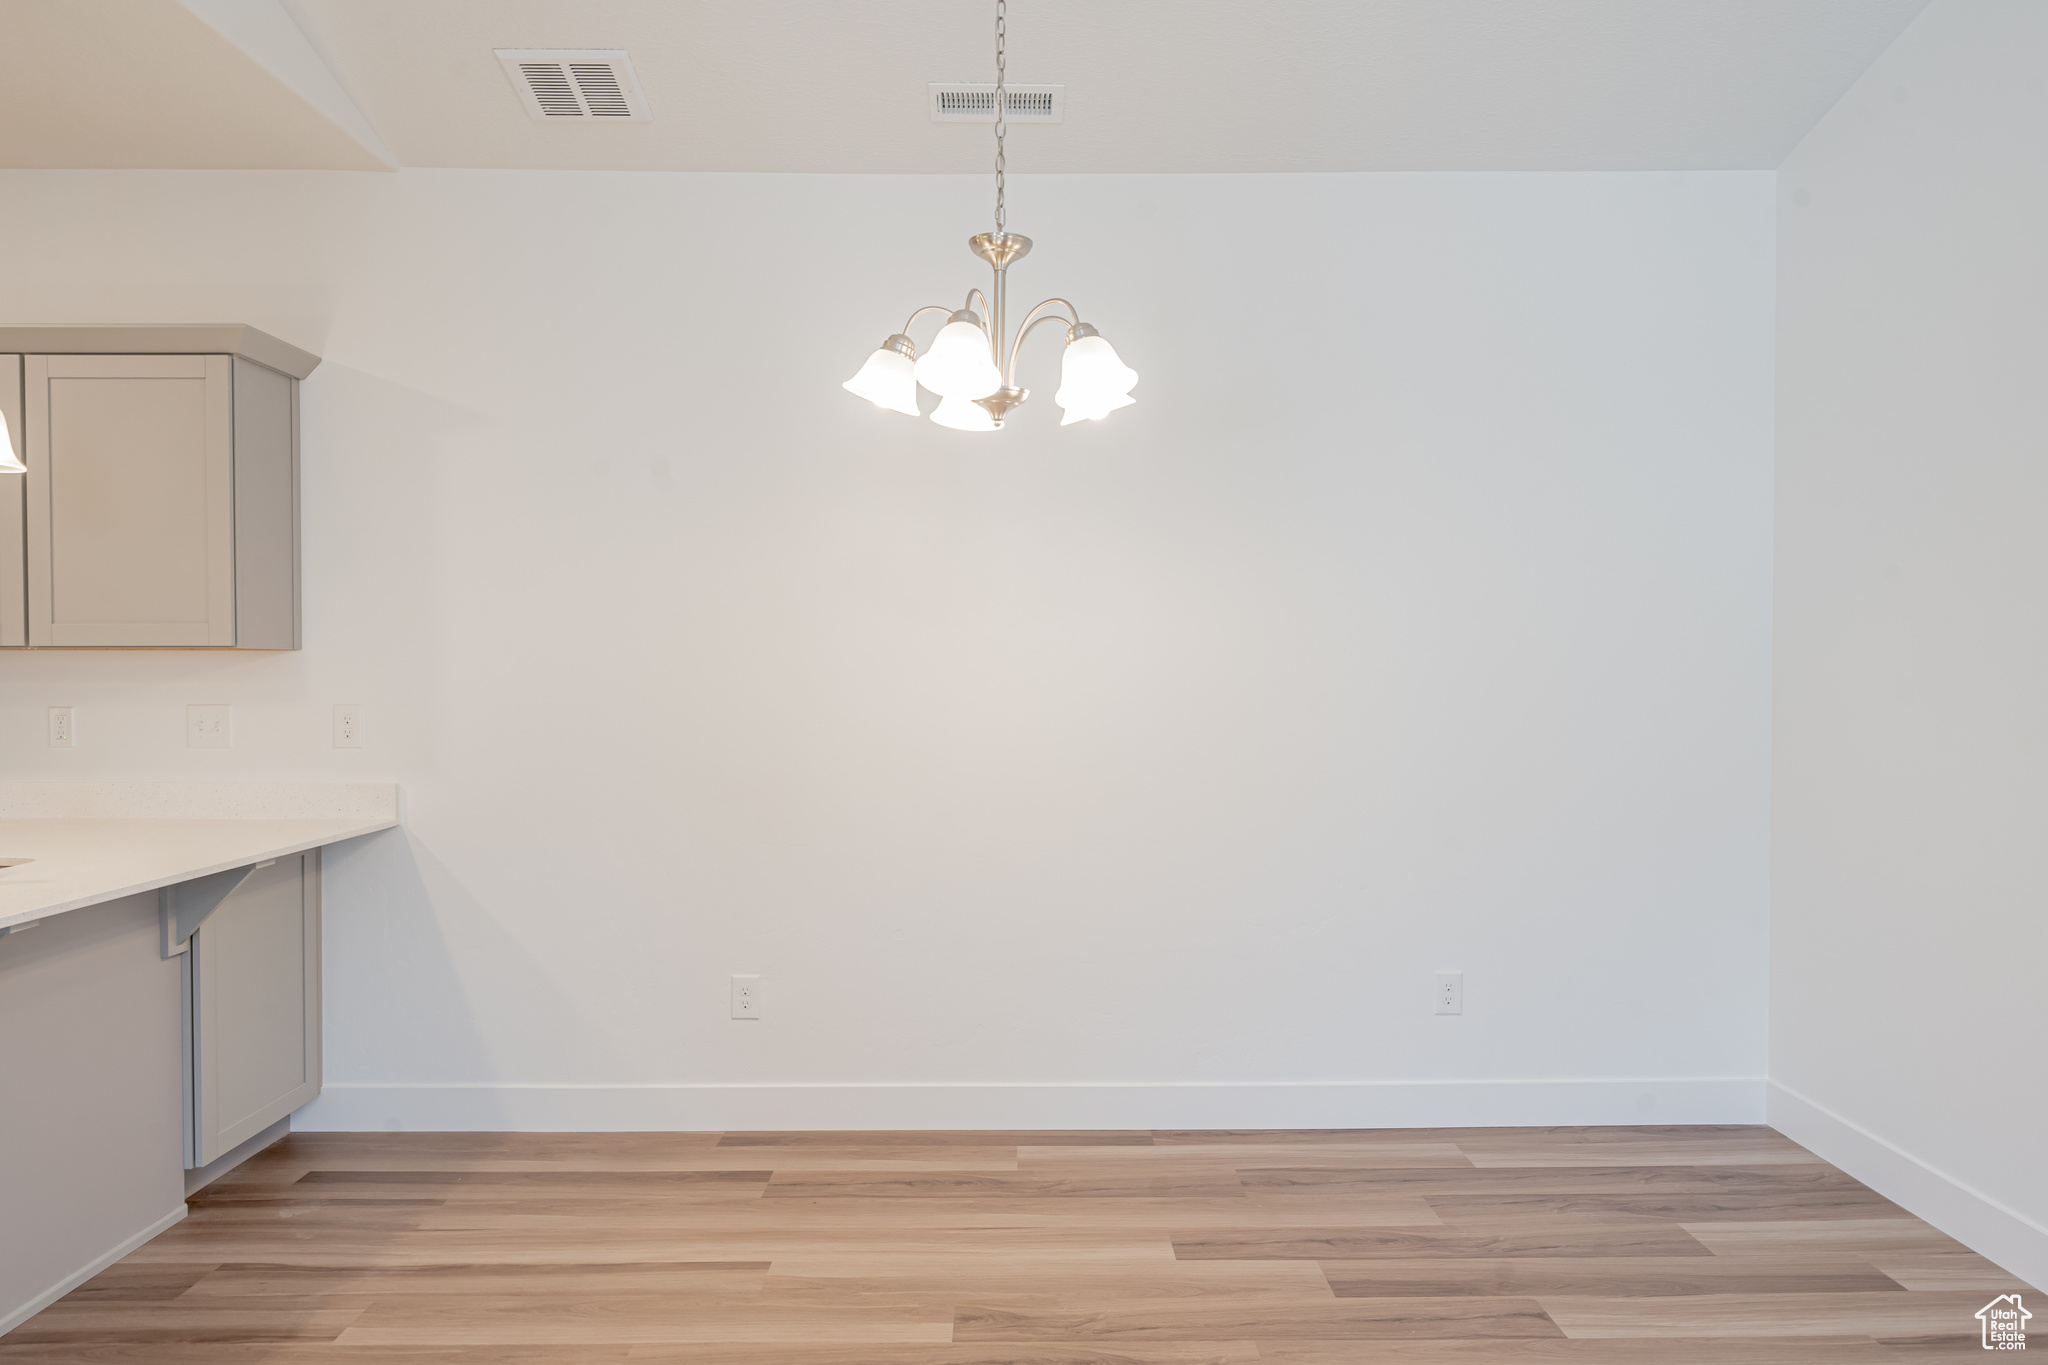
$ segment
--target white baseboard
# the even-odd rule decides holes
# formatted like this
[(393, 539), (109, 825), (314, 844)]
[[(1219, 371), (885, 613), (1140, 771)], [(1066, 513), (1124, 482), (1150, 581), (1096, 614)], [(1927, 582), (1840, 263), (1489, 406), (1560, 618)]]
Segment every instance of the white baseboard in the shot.
[(586, 1131), (1257, 1128), (1345, 1128), (1745, 1123), (1764, 1122), (1763, 1081), (1749, 1078), (1220, 1084), (528, 1085), (376, 1085), (327, 1083), (321, 1096), (294, 1117), (294, 1131)]
[(181, 1201), (176, 1208), (155, 1222), (68, 1275), (24, 1304), (0, 1313), (0, 1337), (5, 1334), (157, 1235), (186, 1217), (188, 1208)]
[(1903, 1208), (2037, 1287), (2048, 1287), (2048, 1230), (1985, 1194), (1954, 1179), (1848, 1119), (1773, 1081), (1767, 1085), (1767, 1120), (1771, 1126)]

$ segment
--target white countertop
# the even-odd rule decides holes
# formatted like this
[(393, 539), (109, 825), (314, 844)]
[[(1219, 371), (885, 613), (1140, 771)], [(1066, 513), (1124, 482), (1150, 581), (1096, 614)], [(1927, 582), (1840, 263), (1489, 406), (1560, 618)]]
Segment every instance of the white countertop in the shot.
[(0, 783), (0, 857), (28, 857), (36, 861), (0, 870), (0, 929), (264, 860), (288, 855), (397, 826), (396, 788), (391, 784), (77, 783)]

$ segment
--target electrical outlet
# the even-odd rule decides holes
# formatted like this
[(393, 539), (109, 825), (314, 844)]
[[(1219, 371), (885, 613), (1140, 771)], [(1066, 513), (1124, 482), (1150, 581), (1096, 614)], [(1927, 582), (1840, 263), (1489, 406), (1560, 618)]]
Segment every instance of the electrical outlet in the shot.
[(1462, 1013), (1463, 992), (1461, 971), (1438, 971), (1435, 975), (1435, 1013), (1442, 1015), (1454, 1015)]
[(48, 742), (50, 747), (75, 747), (75, 737), (73, 708), (66, 706), (49, 707), (48, 716)]
[(333, 748), (363, 748), (361, 718), (361, 708), (355, 704), (338, 704), (333, 707)]
[(731, 976), (731, 1017), (735, 1019), (761, 1019), (760, 979), (758, 975), (736, 975)]
[(221, 749), (232, 748), (232, 707), (224, 704), (194, 704), (187, 707), (187, 733), (188, 747)]

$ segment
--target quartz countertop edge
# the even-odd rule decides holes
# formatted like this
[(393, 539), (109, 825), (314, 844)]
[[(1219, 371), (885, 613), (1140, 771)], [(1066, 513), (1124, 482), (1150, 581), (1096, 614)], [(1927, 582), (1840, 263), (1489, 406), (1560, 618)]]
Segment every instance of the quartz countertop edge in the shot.
[[(0, 856), (25, 856), (37, 861), (0, 870), (0, 930), (219, 872), (301, 852), (398, 826), (395, 817), (370, 821), (324, 820), (0, 820)], [(144, 833), (190, 845), (188, 854), (167, 850), (124, 851), (111, 857), (93, 852), (90, 843), (130, 843), (130, 836)], [(83, 861), (106, 868), (102, 874), (76, 865)]]
[(34, 860), (0, 870), (0, 930), (220, 872), (294, 854), (398, 827), (397, 790), (389, 784), (247, 784), (149, 784), (46, 784), (0, 784), (0, 856)]

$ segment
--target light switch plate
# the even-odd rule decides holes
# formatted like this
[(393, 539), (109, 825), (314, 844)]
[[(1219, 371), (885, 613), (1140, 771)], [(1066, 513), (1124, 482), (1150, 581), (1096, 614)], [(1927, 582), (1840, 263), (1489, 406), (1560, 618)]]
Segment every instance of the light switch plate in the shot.
[(225, 749), (232, 747), (232, 706), (225, 704), (194, 704), (187, 707), (187, 740), (189, 748), (204, 748)]

